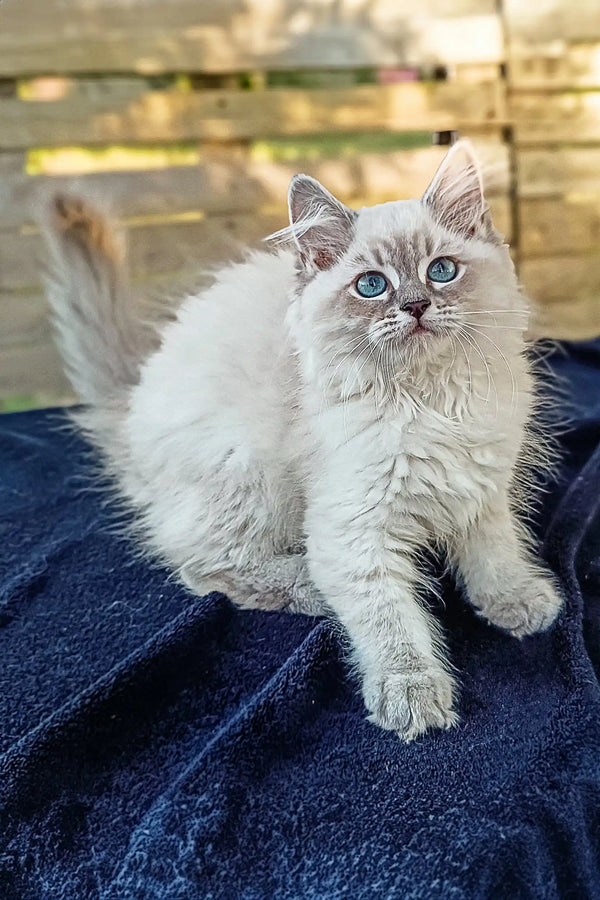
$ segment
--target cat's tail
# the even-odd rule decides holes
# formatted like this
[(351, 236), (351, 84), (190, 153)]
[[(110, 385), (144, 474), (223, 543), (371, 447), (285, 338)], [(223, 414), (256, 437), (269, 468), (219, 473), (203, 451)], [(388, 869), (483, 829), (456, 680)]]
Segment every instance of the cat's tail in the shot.
[(62, 194), (54, 197), (44, 224), (44, 230), (51, 256), (47, 285), (47, 295), (52, 308), (57, 344), (63, 359), (65, 371), (75, 391), (84, 403), (92, 405), (109, 405), (138, 380), (139, 366), (147, 351), (148, 329), (140, 320), (130, 300), (127, 280), (124, 270), (124, 243), (116, 229), (87, 202), (76, 196)]

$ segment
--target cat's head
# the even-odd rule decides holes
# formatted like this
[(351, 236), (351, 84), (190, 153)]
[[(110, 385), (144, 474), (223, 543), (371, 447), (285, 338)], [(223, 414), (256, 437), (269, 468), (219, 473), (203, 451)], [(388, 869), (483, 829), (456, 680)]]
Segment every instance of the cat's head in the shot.
[[(314, 179), (302, 174), (294, 177), (289, 190), (290, 229), (298, 257), (298, 310), (306, 340), (329, 341), (336, 352), (344, 346), (361, 354), (382, 349), (408, 367), (428, 358), (432, 360), (446, 347), (460, 341), (469, 345), (479, 342), (478, 334), (496, 322), (500, 311), (523, 312), (523, 303), (507, 248), (491, 221), (483, 192), (480, 169), (470, 143), (461, 140), (450, 149), (421, 200), (397, 201), (355, 211), (346, 207)], [(512, 320), (525, 328), (523, 317)]]

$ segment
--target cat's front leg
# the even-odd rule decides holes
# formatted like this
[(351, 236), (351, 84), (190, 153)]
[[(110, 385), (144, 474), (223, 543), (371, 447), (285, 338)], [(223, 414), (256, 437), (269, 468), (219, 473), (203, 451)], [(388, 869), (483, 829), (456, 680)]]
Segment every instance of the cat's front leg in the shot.
[(363, 696), (371, 721), (409, 741), (430, 729), (451, 727), (458, 720), (454, 708), (455, 684), (445, 659), (443, 643), (436, 621), (416, 596), (423, 581), (415, 564), (413, 539), (404, 541), (398, 532), (416, 533), (415, 523), (403, 522), (393, 535), (384, 528), (376, 509), (370, 523), (367, 516), (343, 522), (345, 504), (309, 515), (308, 557), (312, 578), (347, 631), (353, 646), (354, 661), (361, 676)]
[(464, 585), (469, 600), (479, 614), (493, 624), (520, 638), (527, 635), (546, 630), (554, 622), (561, 608), (562, 600), (554, 577), (540, 562), (536, 561), (529, 547), (528, 535), (511, 512), (507, 496), (503, 493), (491, 506), (487, 508), (467, 533), (456, 540), (452, 553), (460, 579)]

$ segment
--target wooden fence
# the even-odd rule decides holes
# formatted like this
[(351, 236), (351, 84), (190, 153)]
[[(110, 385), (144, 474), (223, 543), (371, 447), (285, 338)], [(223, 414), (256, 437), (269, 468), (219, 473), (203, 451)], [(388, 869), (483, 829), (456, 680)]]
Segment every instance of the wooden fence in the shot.
[(525, 288), (540, 302), (535, 331), (548, 336), (585, 337), (600, 333), (600, 20), (585, 0), (576, 9), (565, 0), (506, 0), (501, 10), (493, 0), (431, 0), (415, 15), (408, 0), (226, 0), (219, 2), (136, 0), (57, 0), (44, 6), (37, 0), (3, 0), (0, 11), (0, 396), (36, 394), (40, 402), (70, 398), (51, 340), (40, 280), (41, 241), (35, 225), (36, 211), (48, 193), (67, 187), (104, 200), (128, 224), (132, 275), (141, 296), (191, 281), (200, 269), (232, 257), (284, 223), (287, 185), (294, 171), (311, 172), (351, 206), (420, 195), (444, 151), (428, 144), (432, 132), (455, 130), (472, 138), (484, 159), (488, 191), (497, 226), (510, 238)]

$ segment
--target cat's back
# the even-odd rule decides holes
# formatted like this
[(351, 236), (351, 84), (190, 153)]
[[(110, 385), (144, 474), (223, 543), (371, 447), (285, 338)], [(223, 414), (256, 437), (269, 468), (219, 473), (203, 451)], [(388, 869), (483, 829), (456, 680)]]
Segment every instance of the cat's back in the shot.
[(244, 262), (225, 267), (216, 276), (214, 283), (197, 295), (190, 295), (182, 303), (175, 320), (166, 327), (158, 351), (147, 360), (141, 371), (140, 383), (133, 391), (130, 407), (132, 416), (143, 416), (145, 422), (154, 417), (173, 426), (201, 415), (219, 415), (229, 409), (246, 410), (251, 417), (262, 414), (275, 403), (282, 386), (289, 379), (290, 355), (286, 337), (285, 316), (294, 276), (293, 255), (284, 252), (274, 253), (252, 253)]

